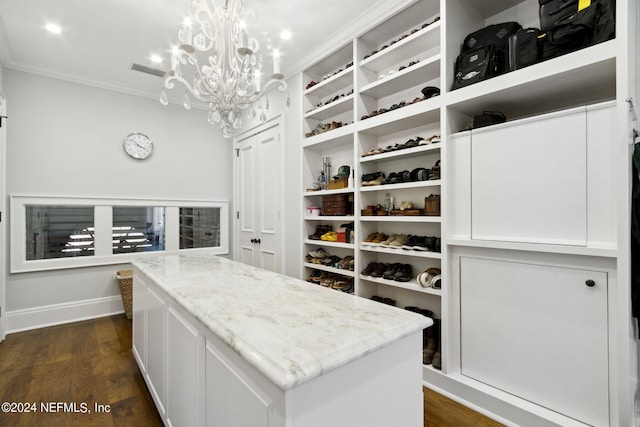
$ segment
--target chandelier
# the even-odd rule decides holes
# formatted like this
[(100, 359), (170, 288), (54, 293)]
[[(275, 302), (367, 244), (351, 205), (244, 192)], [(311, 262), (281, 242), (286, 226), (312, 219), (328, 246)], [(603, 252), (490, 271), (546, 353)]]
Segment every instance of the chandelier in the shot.
[(189, 16), (178, 33), (180, 45), (172, 49), (171, 69), (165, 81), (159, 101), (164, 105), (168, 104), (166, 89), (173, 89), (179, 81), (187, 90), (183, 98), (183, 104), (186, 109), (192, 108), (189, 93), (197, 100), (209, 105), (208, 121), (213, 124), (220, 124), (223, 136), (227, 138), (232, 137), (234, 130), (242, 127), (242, 111), (250, 107), (250, 116), (254, 119), (261, 110), (260, 119), (263, 123), (266, 119), (265, 111), (269, 108), (268, 97), (262, 97), (273, 88), (278, 86), (282, 92), (286, 89), (286, 84), (282, 79), (279, 51), (272, 48), (271, 39), (267, 37), (266, 46), (267, 53), (272, 57), (272, 72), (267, 83), (262, 85), (263, 68), (265, 59), (260, 51), (260, 45), (257, 39), (249, 36), (247, 29), (247, 19), (252, 13), (243, 9), (241, 0), (225, 0), (223, 5), (219, 5), (217, 0), (192, 0)]

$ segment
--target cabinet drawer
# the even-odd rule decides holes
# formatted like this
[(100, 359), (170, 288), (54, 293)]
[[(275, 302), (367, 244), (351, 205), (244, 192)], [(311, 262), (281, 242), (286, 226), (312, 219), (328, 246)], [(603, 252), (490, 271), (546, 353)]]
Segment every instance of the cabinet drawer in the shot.
[(460, 257), (461, 336), (461, 374), (591, 425), (609, 425), (608, 389), (607, 273), (603, 272), (470, 257)]

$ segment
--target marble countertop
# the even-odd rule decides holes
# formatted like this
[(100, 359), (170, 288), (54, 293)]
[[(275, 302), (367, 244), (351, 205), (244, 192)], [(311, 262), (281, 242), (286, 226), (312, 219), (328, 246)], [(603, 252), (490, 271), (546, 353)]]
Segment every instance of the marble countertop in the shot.
[(280, 388), (287, 390), (403, 338), (432, 324), (431, 319), (412, 312), (316, 285), (297, 279), (256, 268), (207, 253), (192, 254), (167, 254), (136, 259), (131, 263), (215, 334)]

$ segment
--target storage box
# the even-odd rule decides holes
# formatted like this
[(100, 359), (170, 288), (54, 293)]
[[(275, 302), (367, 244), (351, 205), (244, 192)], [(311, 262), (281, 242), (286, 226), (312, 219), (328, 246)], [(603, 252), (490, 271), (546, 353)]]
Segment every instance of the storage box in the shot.
[(338, 179), (331, 179), (328, 184), (328, 188), (329, 190), (347, 188), (348, 184), (348, 178), (342, 178)]
[(322, 196), (322, 215), (327, 216), (327, 215), (334, 216), (342, 216), (352, 214), (353, 208), (353, 201), (348, 194), (339, 194), (335, 195), (330, 195)]
[(429, 216), (441, 216), (441, 204), (440, 195), (431, 195), (425, 198), (424, 215)]

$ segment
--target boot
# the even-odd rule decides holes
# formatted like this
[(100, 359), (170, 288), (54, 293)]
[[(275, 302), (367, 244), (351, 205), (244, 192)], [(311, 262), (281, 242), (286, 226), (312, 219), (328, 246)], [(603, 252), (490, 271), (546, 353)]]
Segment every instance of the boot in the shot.
[(314, 234), (308, 236), (310, 240), (321, 240), (321, 236), (330, 231), (332, 231), (332, 229), (331, 225), (323, 224), (319, 224), (321, 225), (317, 225), (316, 229), (314, 233)]
[(437, 342), (435, 336), (435, 324), (430, 327), (426, 329), (427, 334), (426, 335), (425, 345), (423, 351), (423, 364), (427, 365), (432, 363), (435, 353), (437, 349)]
[[(441, 370), (442, 366), (441, 361), (441, 339), (438, 339), (438, 346), (433, 358), (432, 363), (433, 368), (440, 370)], [(434, 320), (435, 324), (434, 323), (434, 327), (437, 327), (437, 333), (439, 338), (441, 337), (440, 326), (441, 328), (440, 321), (438, 320)]]

